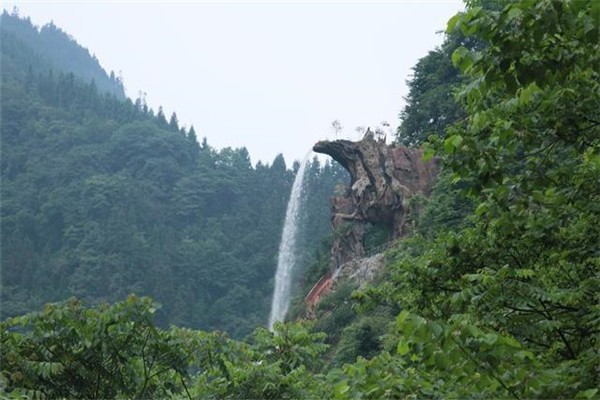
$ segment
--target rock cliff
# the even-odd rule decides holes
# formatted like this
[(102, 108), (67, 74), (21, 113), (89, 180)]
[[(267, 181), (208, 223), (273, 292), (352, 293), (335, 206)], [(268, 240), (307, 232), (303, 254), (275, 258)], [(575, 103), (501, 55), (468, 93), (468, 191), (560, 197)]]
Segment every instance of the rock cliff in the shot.
[(336, 234), (332, 249), (332, 269), (334, 273), (343, 264), (351, 260), (365, 256), (364, 239), (368, 226), (379, 226), (385, 228), (388, 233), (388, 241), (399, 238), (407, 234), (409, 229), (407, 217), (409, 199), (416, 194), (428, 195), (439, 168), (436, 160), (424, 162), (422, 150), (396, 145), (387, 145), (384, 141), (375, 139), (369, 129), (361, 141), (354, 142), (346, 140), (320, 141), (314, 145), (313, 150), (319, 153), (328, 154), (345, 168), (350, 174), (350, 186), (344, 195), (332, 198), (332, 226)]

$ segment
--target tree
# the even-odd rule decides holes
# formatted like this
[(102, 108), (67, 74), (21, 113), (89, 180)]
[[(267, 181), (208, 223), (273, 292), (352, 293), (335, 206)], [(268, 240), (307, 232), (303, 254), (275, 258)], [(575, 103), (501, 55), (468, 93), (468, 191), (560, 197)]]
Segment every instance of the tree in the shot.
[(1, 362), (0, 387), (3, 392), (12, 396), (19, 396), (57, 398), (108, 398), (121, 397), (154, 398), (176, 393), (183, 394), (187, 372), (188, 356), (177, 343), (179, 339), (171, 332), (163, 331), (153, 326), (152, 317), (156, 306), (148, 299), (131, 296), (124, 302), (92, 308), (84, 308), (77, 298), (60, 304), (49, 304), (40, 312), (9, 319), (0, 323)]
[(173, 131), (178, 131), (179, 129), (179, 122), (177, 116), (175, 112), (174, 111), (170, 118), (169, 123), (169, 128)]
[(454, 97), (454, 91), (461, 83), (463, 79), (458, 69), (452, 65), (451, 55), (455, 49), (464, 44), (470, 47), (474, 46), (458, 32), (452, 32), (447, 35), (443, 44), (438, 48), (429, 52), (427, 56), (421, 58), (413, 68), (413, 75), (407, 82), (409, 93), (405, 99), (406, 104), (400, 114), (401, 123), (396, 132), (396, 141), (402, 145), (411, 146), (416, 146), (426, 141), (429, 135), (445, 136), (445, 129), (465, 115), (463, 109)]
[[(5, 9), (1, 15), (0, 29), (3, 35), (2, 48), (14, 46), (18, 49), (15, 56), (20, 57), (29, 52), (27, 59), (21, 58), (20, 62), (25, 62), (25, 65), (18, 69), (13, 70), (11, 56), (6, 59), (3, 55), (3, 71), (7, 66), (11, 73), (22, 76), (27, 73), (27, 64), (31, 64), (35, 74), (44, 73), (49, 69), (59, 71), (75, 73), (84, 83), (95, 81), (101, 93), (108, 93), (123, 101), (125, 97), (122, 81), (118, 78), (112, 79), (101, 66), (97, 59), (91, 56), (88, 50), (82, 47), (68, 35), (53, 24), (46, 24), (40, 29), (33, 25), (29, 18), (21, 18), (15, 13), (9, 14)], [(7, 44), (10, 40), (11, 44)]]
[(339, 120), (335, 119), (337, 120), (332, 121), (331, 126), (332, 131), (336, 140), (343, 129), (343, 128)]
[(538, 2), (522, 1), (505, 7), (501, 13), (487, 13), (476, 7), (450, 21), (449, 28), (468, 30), (490, 44), (489, 48), (481, 52), (470, 52), (463, 48), (457, 49), (453, 56), (454, 63), (473, 78), (460, 94), (469, 113), (468, 120), (452, 129), (448, 138), (438, 144), (444, 151), (445, 162), (454, 171), (455, 179), (465, 180), (472, 196), (476, 201), (477, 226), (471, 234), (479, 235), (477, 250), (471, 247), (476, 243), (460, 244), (456, 261), (473, 265), (468, 279), (477, 286), (466, 298), (476, 299), (472, 312), (506, 329), (535, 351), (543, 362), (555, 361), (554, 367), (566, 375), (557, 389), (557, 395), (573, 395), (598, 385), (593, 359), (599, 355), (592, 345), (598, 334), (597, 290), (600, 286), (596, 270), (600, 261), (594, 249), (600, 240), (600, 231), (594, 222), (600, 214), (597, 183), (599, 178), (600, 123), (591, 117), (600, 105), (598, 24), (594, 22), (600, 10), (595, 2), (543, 1)]
[(156, 117), (159, 127), (164, 128), (168, 127), (168, 124), (162, 106), (159, 106)]
[(485, 397), (594, 397), (598, 391), (597, 363), (600, 309), (597, 305), (600, 230), (595, 222), (600, 218), (598, 182), (600, 178), (600, 125), (593, 116), (600, 105), (599, 51), (597, 15), (600, 9), (595, 1), (537, 1), (523, 0), (507, 4), (500, 12), (475, 6), (449, 20), (449, 32), (459, 30), (485, 44), (480, 49), (457, 48), (451, 58), (467, 79), (459, 94), (468, 117), (448, 129), (445, 138), (432, 138), (452, 183), (459, 183), (476, 210), (463, 228), (453, 232), (437, 231), (434, 241), (416, 237), (401, 244), (393, 256), (391, 276), (393, 283), (373, 290), (377, 298), (405, 309), (397, 316), (395, 352), (349, 368), (348, 390), (365, 390), (374, 382), (359, 374), (366, 368), (378, 368), (383, 371), (403, 371), (396, 387), (413, 391), (415, 384), (422, 395), (462, 397), (476, 393)]
[(250, 344), (230, 340), (217, 333), (207, 335), (203, 333), (186, 332), (189, 338), (186, 342), (193, 345), (186, 350), (197, 353), (196, 364), (191, 365), (200, 372), (193, 378), (189, 393), (198, 397), (279, 399), (286, 398), (322, 398), (328, 396), (323, 376), (311, 373), (318, 362), (318, 356), (328, 347), (322, 343), (324, 335), (312, 333), (306, 323), (285, 324), (276, 323), (273, 333), (263, 328), (258, 328), (252, 336)]

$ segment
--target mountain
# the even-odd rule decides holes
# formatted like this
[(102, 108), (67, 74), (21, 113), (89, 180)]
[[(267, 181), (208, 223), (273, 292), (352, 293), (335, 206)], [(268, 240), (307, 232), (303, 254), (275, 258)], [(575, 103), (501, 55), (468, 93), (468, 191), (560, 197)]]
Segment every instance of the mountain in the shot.
[(113, 73), (107, 74), (95, 56), (90, 55), (89, 51), (78, 44), (73, 38), (51, 22), (39, 28), (33, 25), (29, 18), (21, 18), (16, 14), (10, 14), (5, 10), (0, 18), (2, 49), (2, 74), (24, 79), (27, 74), (36, 74), (50, 70), (56, 72), (73, 73), (76, 77), (87, 83), (94, 82), (100, 93), (109, 93), (122, 100), (125, 98), (124, 88), (121, 80)]
[[(151, 296), (163, 306), (156, 315), (159, 325), (177, 324), (197, 328), (225, 330), (238, 338), (267, 322), (278, 248), (287, 201), (295, 173), (280, 155), (270, 164), (251, 165), (247, 149), (213, 149), (205, 139), (199, 144), (193, 127), (188, 130), (179, 127), (175, 113), (168, 121), (160, 109), (156, 113), (140, 102), (123, 98), (121, 83), (108, 78), (95, 59), (58, 28), (50, 26), (37, 31), (29, 21), (5, 13), (2, 17), (1, 164), (1, 318), (40, 308), (43, 304), (75, 296), (91, 304), (119, 301), (132, 293)], [(316, 159), (311, 163), (306, 212), (321, 216), (328, 214), (328, 199), (337, 183), (346, 179), (342, 169), (329, 163), (321, 166)], [(330, 229), (326, 218), (307, 218), (304, 223), (305, 239), (301, 252), (308, 261)], [(74, 54), (70, 64), (60, 61), (67, 54)], [(88, 79), (92, 71), (98, 79)]]

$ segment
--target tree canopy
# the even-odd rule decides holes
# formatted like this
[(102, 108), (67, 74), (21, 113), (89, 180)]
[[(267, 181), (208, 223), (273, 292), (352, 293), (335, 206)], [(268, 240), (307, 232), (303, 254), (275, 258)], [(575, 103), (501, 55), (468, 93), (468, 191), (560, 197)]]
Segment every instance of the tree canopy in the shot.
[[(38, 46), (53, 54), (53, 48), (78, 49), (76, 54), (89, 54), (64, 34), (57, 34), (52, 48), (44, 44), (45, 30), (37, 31), (29, 22), (5, 13), (2, 17), (1, 166), (1, 282), (2, 319), (38, 309), (44, 304), (75, 296), (91, 304), (120, 301), (130, 294), (148, 295), (164, 306), (156, 314), (159, 325), (177, 324), (195, 328), (227, 330), (232, 336), (241, 337), (267, 322), (280, 237), (286, 205), (295, 173), (280, 155), (270, 164), (252, 165), (246, 148), (214, 150), (205, 139), (199, 145), (194, 128), (180, 127), (175, 113), (168, 122), (160, 109), (156, 114), (141, 101), (132, 102), (101, 91), (95, 81), (88, 82), (85, 68), (74, 68), (74, 72), (54, 68), (59, 64), (46, 65)], [(324, 217), (328, 211), (328, 199), (335, 185), (346, 178), (341, 167), (328, 163), (322, 166), (316, 159), (311, 162), (305, 212)], [(304, 240), (301, 251), (305, 259), (311, 260), (321, 238), (329, 233), (327, 218), (303, 220)], [(91, 58), (85, 65), (95, 65)]]

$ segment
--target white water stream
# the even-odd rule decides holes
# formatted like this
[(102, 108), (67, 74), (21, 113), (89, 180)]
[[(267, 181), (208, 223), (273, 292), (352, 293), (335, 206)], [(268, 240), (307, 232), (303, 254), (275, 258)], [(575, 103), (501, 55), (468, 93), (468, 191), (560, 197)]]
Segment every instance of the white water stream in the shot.
[(290, 304), (292, 272), (296, 262), (296, 243), (299, 219), (300, 206), (302, 198), (304, 176), (306, 168), (311, 152), (309, 152), (302, 162), (298, 170), (292, 187), (292, 191), (288, 202), (280, 247), (279, 248), (278, 263), (275, 278), (275, 285), (269, 322), (269, 329), (272, 330), (274, 324), (279, 321), (283, 321)]

